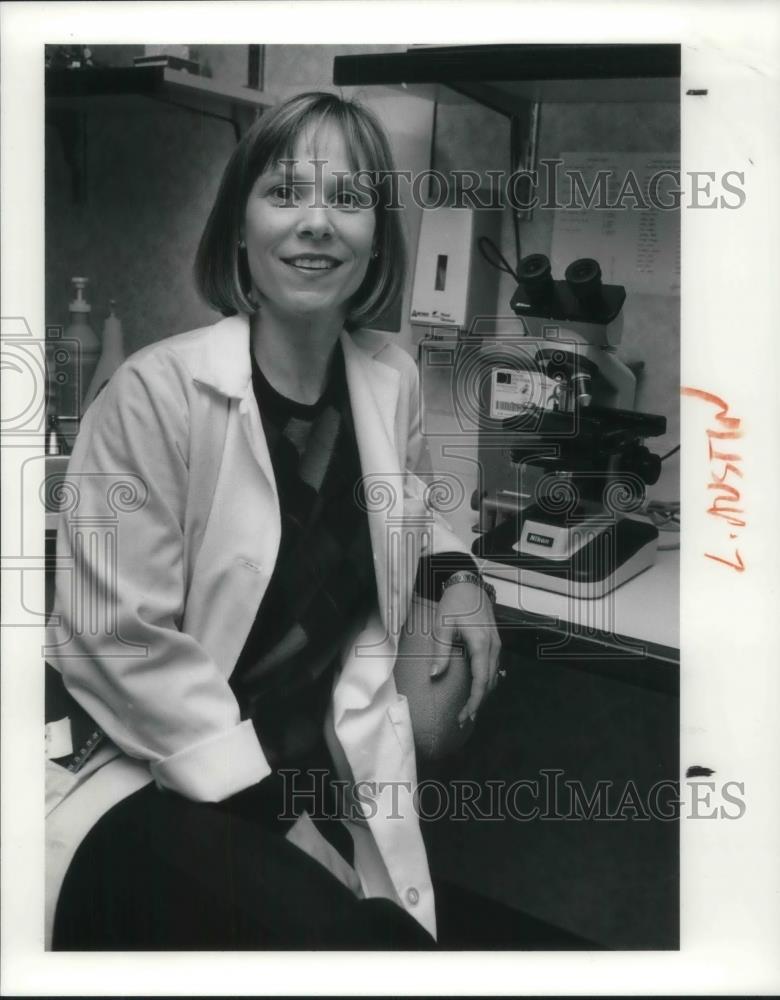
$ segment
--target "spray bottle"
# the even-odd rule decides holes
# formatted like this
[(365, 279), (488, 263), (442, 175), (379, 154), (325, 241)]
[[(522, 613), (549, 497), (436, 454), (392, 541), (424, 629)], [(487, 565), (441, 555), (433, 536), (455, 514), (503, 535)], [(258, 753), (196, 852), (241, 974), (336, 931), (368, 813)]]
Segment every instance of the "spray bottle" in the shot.
[(109, 303), (109, 314), (105, 321), (103, 332), (102, 349), (99, 360), (84, 400), (84, 410), (88, 407), (105, 385), (124, 359), (123, 334), (121, 322), (115, 313), (116, 303), (112, 298)]

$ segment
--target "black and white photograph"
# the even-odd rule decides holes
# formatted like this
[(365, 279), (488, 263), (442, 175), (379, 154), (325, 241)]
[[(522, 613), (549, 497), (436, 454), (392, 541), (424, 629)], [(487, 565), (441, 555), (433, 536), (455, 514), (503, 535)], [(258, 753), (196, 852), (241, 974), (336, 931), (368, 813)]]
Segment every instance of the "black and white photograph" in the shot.
[(780, 359), (770, 332), (777, 265), (778, 89), (780, 18), (752, 3), (740, 30), (716, 3), (680, 7), (713, 15), (710, 34), (661, 4), (663, 30), (648, 31), (647, 7), (600, 4), (403, 4), (231, 4), (178, 4), (3, 4), (3, 386), (3, 772), (3, 881), (4, 989), (12, 994), (447, 993), (772, 993), (779, 983), (775, 781), (777, 674), (770, 627), (777, 604), (777, 398), (762, 374)]

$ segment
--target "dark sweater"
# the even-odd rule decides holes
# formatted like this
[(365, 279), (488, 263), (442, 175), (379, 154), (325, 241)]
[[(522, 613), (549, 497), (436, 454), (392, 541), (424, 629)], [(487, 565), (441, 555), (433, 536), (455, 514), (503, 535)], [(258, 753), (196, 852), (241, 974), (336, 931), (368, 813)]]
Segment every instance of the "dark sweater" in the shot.
[[(325, 392), (315, 405), (300, 404), (279, 394), (266, 379), (253, 357), (253, 383), (274, 470), (281, 509), (281, 545), (272, 577), (230, 681), (245, 718), (251, 718), (266, 756), (272, 768), (330, 764), (321, 734), (341, 645), (356, 623), (366, 616), (377, 601), (373, 558), (365, 503), (360, 502), (362, 473), (353, 424), (341, 346), (336, 345)], [(458, 553), (444, 553), (421, 559), (415, 589), (424, 596), (438, 600), (443, 581), (455, 571), (475, 567), (471, 557)]]
[(318, 402), (309, 406), (284, 398), (268, 383), (253, 358), (253, 383), (274, 469), (281, 510), (281, 544), (273, 575), (231, 679), (244, 714), (253, 720), (261, 745), (272, 767), (301, 765), (322, 743), (322, 728), (339, 651), (345, 635), (361, 617), (366, 617), (376, 597), (369, 531), (365, 507), (356, 502), (355, 491), (362, 478), (345, 377), (343, 356), (339, 345), (334, 354), (326, 390)]

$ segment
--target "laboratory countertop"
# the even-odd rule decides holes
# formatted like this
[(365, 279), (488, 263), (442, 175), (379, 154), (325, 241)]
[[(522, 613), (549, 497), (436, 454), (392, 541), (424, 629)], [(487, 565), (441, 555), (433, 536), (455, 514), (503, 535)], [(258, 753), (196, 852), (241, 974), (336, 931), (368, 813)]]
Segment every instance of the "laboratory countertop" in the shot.
[(572, 625), (578, 635), (598, 638), (609, 645), (619, 646), (622, 638), (645, 643), (651, 651), (664, 658), (679, 658), (679, 550), (658, 551), (655, 564), (604, 597), (596, 599), (580, 599), (518, 584), (508, 580), (490, 576), (487, 566), (484, 571), (496, 589), (497, 604), (517, 619), (527, 616), (550, 628), (563, 630)]

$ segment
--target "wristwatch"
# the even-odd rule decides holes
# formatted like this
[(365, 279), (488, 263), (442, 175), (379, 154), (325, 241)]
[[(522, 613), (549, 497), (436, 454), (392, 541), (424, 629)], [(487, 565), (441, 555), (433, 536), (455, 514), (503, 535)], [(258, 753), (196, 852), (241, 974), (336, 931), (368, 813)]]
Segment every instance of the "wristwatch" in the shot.
[(474, 571), (460, 571), (453, 574), (443, 582), (441, 589), (442, 595), (448, 587), (461, 583), (470, 583), (479, 586), (487, 595), (492, 604), (496, 604), (496, 592), (494, 587), (489, 583), (478, 573)]

